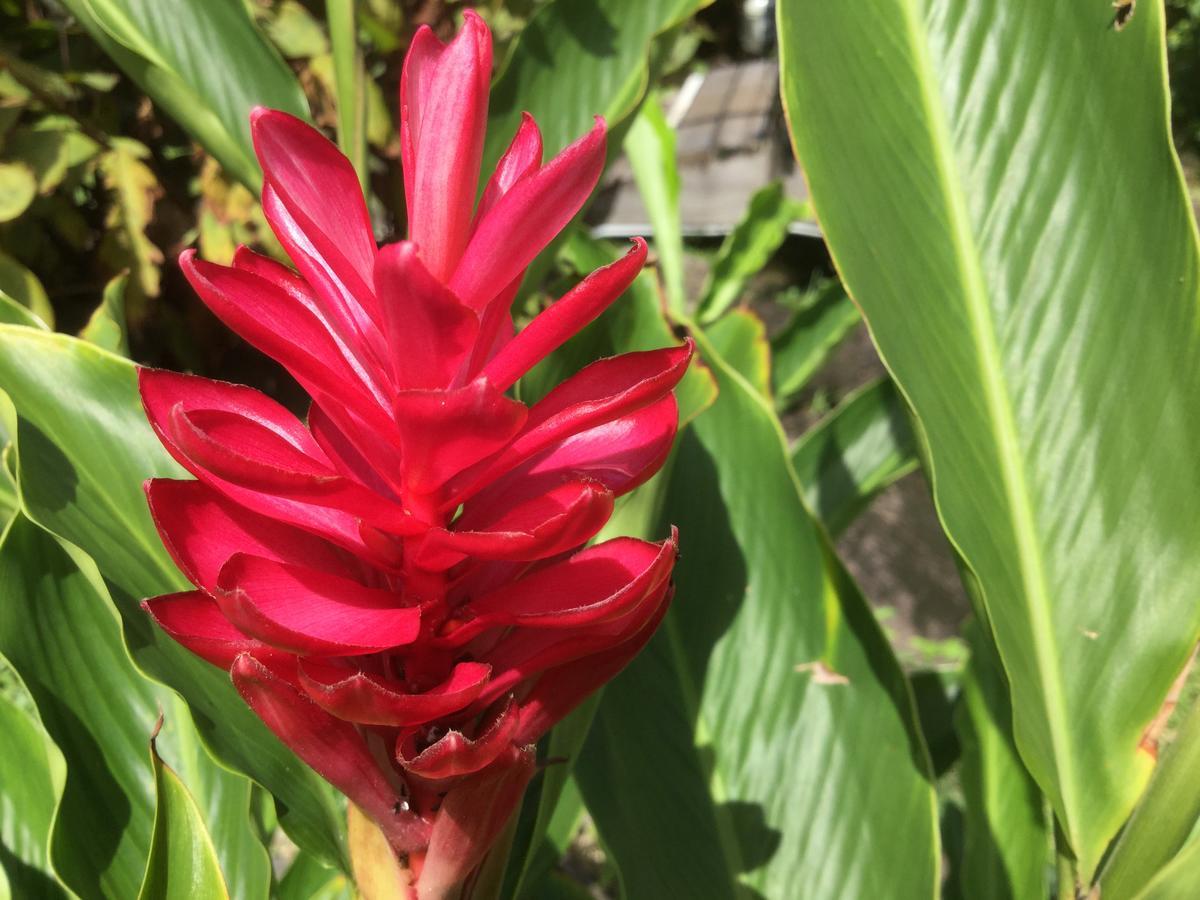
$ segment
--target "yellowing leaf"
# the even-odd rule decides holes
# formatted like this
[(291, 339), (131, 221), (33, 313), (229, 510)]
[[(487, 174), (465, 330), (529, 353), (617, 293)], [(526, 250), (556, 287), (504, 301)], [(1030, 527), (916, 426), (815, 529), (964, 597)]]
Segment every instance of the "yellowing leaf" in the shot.
[(31, 167), (23, 162), (0, 162), (0, 222), (6, 222), (15, 219), (25, 211), (36, 195), (37, 191), (37, 179)]
[(155, 202), (161, 191), (155, 174), (139, 157), (143, 155), (144, 148), (132, 141), (120, 141), (100, 157), (99, 168), (104, 185), (111, 192), (112, 202), (105, 223), (108, 230), (101, 245), (101, 255), (113, 269), (130, 269), (130, 280), (127, 295), (130, 317), (137, 321), (144, 313), (147, 299), (158, 295), (160, 287), (160, 267), (163, 261), (162, 251), (146, 237), (145, 230), (152, 220)]

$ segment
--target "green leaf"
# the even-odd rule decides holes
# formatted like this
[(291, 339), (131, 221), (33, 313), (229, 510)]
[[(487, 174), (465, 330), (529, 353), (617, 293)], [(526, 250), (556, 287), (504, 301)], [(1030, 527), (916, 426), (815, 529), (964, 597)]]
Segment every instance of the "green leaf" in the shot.
[(296, 843), (334, 863), (345, 864), (344, 827), (331, 790), (264, 726), (235, 693), (227, 674), (193, 656), (154, 626), (139, 606), (140, 599), (184, 588), (188, 585), (164, 551), (148, 513), (141, 485), (148, 477), (181, 477), (184, 473), (166, 454), (146, 422), (138, 399), (134, 364), (80, 340), (0, 325), (0, 381), (19, 413), (16, 443), (21, 454), (20, 483), (24, 506), (39, 524), (83, 548), (93, 558), (110, 587), (136, 662), (148, 674), (175, 688), (188, 701), (207, 744), (217, 758), (266, 787), (281, 803), (281, 823)]
[(863, 511), (881, 491), (917, 467), (917, 448), (903, 400), (890, 380), (884, 379), (868, 385), (848, 396), (826, 417), (806, 431), (792, 450), (792, 462), (803, 489), (806, 502), (835, 538)]
[(1141, 893), (1137, 895), (1137, 900), (1194, 900), (1197, 884), (1200, 884), (1200, 839), (1193, 839), (1153, 880)]
[(33, 169), (24, 162), (0, 162), (0, 222), (6, 222), (16, 219), (27, 209), (37, 195), (38, 186), (37, 177)]
[(66, 883), (82, 896), (134, 897), (138, 892), (150, 839), (154, 805), (150, 774), (143, 753), (158, 710), (153, 687), (136, 672), (122, 644), (118, 623), (94, 571), (85, 571), (86, 558), (74, 559), (58, 541), (22, 516), (15, 518), (0, 544), (0, 595), (7, 599), (0, 609), (0, 649), (25, 680), (47, 730), (66, 758), (68, 778), (52, 839), (53, 864)]
[(794, 141), (828, 243), (848, 289), (862, 308), (881, 354), (924, 428), (937, 507), (950, 540), (976, 575), (1010, 685), (1018, 750), (1054, 809), (1085, 883), (1146, 784), (1153, 762), (1138, 744), (1200, 634), (1200, 571), (1193, 562), (1200, 539), (1200, 472), (1192, 451), (1200, 442), (1195, 402), (1200, 393), (1200, 331), (1195, 327), (1200, 270), (1195, 228), (1168, 126), (1161, 3), (1141, 3), (1123, 30), (1112, 29), (1112, 7), (1067, 0), (1022, 0), (965, 7), (956, 0), (890, 0), (872, 5), (786, 0), (778, 5), (783, 95)]
[(47, 325), (35, 314), (30, 310), (9, 297), (0, 290), (0, 323), (23, 326), (43, 330), (48, 330)]
[(838, 282), (832, 280), (807, 292), (802, 305), (790, 322), (771, 342), (774, 362), (772, 377), (777, 407), (784, 410), (793, 402), (827, 360), (832, 352), (859, 322), (859, 312)]
[(301, 852), (295, 858), (277, 887), (276, 894), (277, 900), (355, 900), (356, 895), (352, 884), (344, 873), (326, 865), (313, 855)]
[(485, 172), (499, 158), (517, 130), (523, 109), (534, 115), (542, 131), (547, 159), (592, 127), (592, 116), (605, 115), (610, 130), (634, 111), (644, 95), (649, 79), (648, 56), (653, 38), (712, 0), (596, 0), (584, 4), (574, 0), (551, 0), (538, 9), (523, 28), (492, 91), (485, 157)]
[(150, 748), (157, 802), (150, 851), (139, 900), (191, 900), (195, 898), (229, 898), (212, 841), (195, 801), (177, 775), (164, 764), (152, 738)]
[(771, 356), (764, 323), (758, 316), (749, 310), (740, 309), (731, 311), (705, 329), (706, 334), (718, 354), (763, 396), (769, 400), (771, 396)]
[[(270, 832), (260, 827), (255, 814), (257, 793), (262, 794), (249, 779), (214, 764), (198, 740), (190, 740), (172, 748), (170, 758), (177, 773), (200, 805), (202, 818), (216, 847), (225, 880), (232, 898), (265, 898), (271, 889), (272, 881), (271, 858), (263, 842), (263, 835)], [(169, 709), (173, 709), (175, 722), (189, 718), (186, 702), (173, 696)], [(271, 803), (269, 795), (263, 795), (267, 804)]]
[(80, 332), (80, 337), (118, 355), (128, 357), (129, 353), (125, 311), (125, 292), (128, 281), (128, 272), (111, 279), (104, 289), (101, 302)]
[(101, 48), (235, 177), (256, 191), (262, 182), (249, 137), (249, 112), (258, 104), (308, 118), (307, 103), (292, 72), (256, 29), (242, 0), (207, 0), (201, 4), (190, 0), (63, 0), (66, 5)]
[(680, 182), (676, 162), (675, 132), (667, 122), (658, 98), (652, 94), (640, 109), (625, 137), (624, 150), (633, 172), (642, 201), (646, 208), (653, 231), (653, 243), (662, 277), (668, 307), (676, 316), (685, 313), (684, 252), (679, 207)]
[(972, 655), (962, 679), (962, 699), (956, 722), (962, 745), (962, 761), (959, 771), (964, 801), (966, 834), (963, 869), (959, 877), (967, 896), (981, 900), (1018, 900), (1049, 895), (1047, 881), (1052, 843), (1043, 798), (1017, 754), (1012, 735), (1008, 688), (995, 650), (977, 623), (971, 623), (966, 632)]
[(717, 402), (697, 418), (682, 440), (670, 479), (664, 520), (680, 526), (682, 557), (675, 571), (677, 589), (671, 612), (650, 645), (607, 689), (575, 778), (620, 875), (626, 896), (727, 897), (746, 887), (766, 897), (792, 897), (800, 884), (806, 897), (931, 897), (937, 892), (939, 859), (935, 798), (907, 684), (873, 616), (805, 508), (787, 456), (783, 432), (768, 403), (696, 333), (704, 358), (719, 383)]
[(785, 196), (782, 183), (774, 182), (757, 191), (753, 196), (742, 219), (723, 242), (713, 263), (697, 306), (697, 319), (703, 324), (711, 323), (720, 317), (740, 298), (749, 280), (760, 272), (786, 238), (788, 227), (797, 216), (797, 204)]
[(14, 130), (4, 141), (5, 155), (20, 160), (28, 165), (35, 174), (38, 192), (48, 194), (61, 184), (70, 169), (92, 158), (100, 151), (100, 146), (94, 140), (80, 132), (73, 120), (56, 116), (44, 118), (33, 127)]
[(154, 173), (141, 159), (149, 152), (140, 144), (121, 139), (99, 157), (99, 169), (102, 180), (111, 195), (111, 203), (105, 221), (106, 230), (99, 253), (113, 270), (128, 269), (130, 275), (125, 292), (130, 312), (136, 320), (144, 317), (148, 299), (159, 295), (163, 252), (146, 236), (146, 229), (153, 220), (155, 203), (162, 190)]
[(320, 23), (303, 5), (295, 0), (283, 0), (264, 25), (267, 35), (284, 56), (297, 59), (306, 59), (328, 54), (330, 49), (329, 41)]
[[(601, 694), (597, 692), (554, 727), (539, 749), (543, 760), (553, 762), (545, 766), (527, 790), (521, 808), (503, 896), (520, 897), (530, 885), (538, 882), (548, 868), (557, 862), (565, 848), (549, 839), (554, 821), (564, 807), (564, 818), (570, 818), (571, 797), (564, 805), (564, 792), (570, 780), (572, 771), (590, 729)], [(583, 807), (576, 791), (574, 801), (580, 813)]]
[(53, 328), (55, 319), (50, 301), (41, 283), (33, 273), (10, 256), (0, 250), (0, 293), (32, 312), (45, 326)]
[(326, 7), (332, 53), (338, 124), (337, 132), (338, 146), (351, 162), (364, 189), (368, 186), (366, 127), (367, 101), (362, 52), (357, 40), (356, 15), (356, 0), (327, 0)]
[[(62, 795), (66, 772), (63, 756), (30, 709), (32, 702), (22, 685), (7, 686), (0, 693), (0, 849), (0, 869), (6, 874), (10, 893), (5, 895), (0, 888), (0, 896), (57, 898), (67, 896), (50, 863), (48, 851), (54, 815)], [(0, 664), (7, 670), (8, 662), (0, 659)], [(17, 703), (17, 692), (23, 702)]]
[(1107, 900), (1122, 900), (1139, 894), (1183, 847), (1200, 823), (1200, 703), (1194, 696), (1170, 745), (1166, 748), (1142, 799), (1122, 834), (1102, 872), (1100, 882), (1103, 897)]
[[(149, 681), (137, 670), (125, 647), (115, 609), (93, 562), (77, 548), (64, 544), (20, 514), (11, 524), (0, 547), (0, 593), (7, 601), (0, 609), (0, 649), (24, 679), (46, 729), (65, 756), (68, 778), (56, 816), (51, 848), (54, 870), (81, 896), (133, 897), (142, 880), (154, 822), (155, 798), (153, 776), (142, 754), (161, 709), (174, 709), (159, 742), (173, 757), (191, 757), (197, 777), (192, 787), (205, 789), (210, 802), (238, 803), (237, 787), (249, 785), (244, 777), (220, 769), (198, 748), (196, 732), (186, 711), (168, 690)], [(241, 896), (265, 898), (269, 882), (269, 862), (264, 848), (249, 828), (248, 793), (242, 791), (241, 827), (221, 830), (216, 850), (223, 860), (256, 869), (239, 873), (243, 883), (256, 886)]]

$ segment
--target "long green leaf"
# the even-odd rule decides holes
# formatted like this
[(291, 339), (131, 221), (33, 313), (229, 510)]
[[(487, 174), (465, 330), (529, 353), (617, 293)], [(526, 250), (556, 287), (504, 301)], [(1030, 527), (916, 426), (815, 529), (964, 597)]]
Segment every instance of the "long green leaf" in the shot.
[(917, 466), (916, 445), (902, 397), (890, 380), (880, 380), (864, 387), (848, 397), (826, 417), (806, 431), (792, 451), (792, 463), (803, 488), (806, 502), (836, 538), (871, 502), (881, 491)]
[[(76, 548), (67, 546), (20, 514), (10, 526), (0, 547), (0, 648), (22, 676), (49, 735), (61, 749), (67, 765), (67, 782), (56, 816), (50, 851), (55, 871), (82, 897), (134, 897), (144, 874), (155, 814), (155, 787), (143, 750), (161, 710), (174, 704), (174, 696), (139, 673), (125, 647), (115, 609), (93, 562)], [(241, 804), (241, 827), (226, 826), (218, 834), (216, 851), (227, 864), (237, 864), (244, 898), (265, 898), (270, 881), (269, 859), (249, 824), (245, 778), (216, 767), (198, 748), (198, 737), (185, 708), (179, 705), (168, 719), (159, 743), (174, 758), (197, 756), (192, 768), (200, 777), (192, 783), (209, 795), (209, 803)], [(238, 810), (228, 808), (212, 821), (225, 821)]]
[(774, 361), (772, 373), (772, 382), (777, 407), (784, 409), (789, 407), (829, 358), (832, 353), (859, 321), (859, 312), (838, 282), (832, 281), (806, 292), (807, 303), (771, 342)]
[(722, 244), (714, 261), (697, 306), (697, 319), (705, 325), (718, 319), (739, 299), (750, 279), (760, 272), (786, 238), (788, 226), (798, 215), (798, 204), (786, 196), (781, 182), (774, 182), (754, 193), (743, 217)]
[(367, 98), (362, 53), (358, 41), (356, 17), (357, 0), (327, 0), (326, 6), (336, 91), (338, 124), (337, 135), (339, 147), (351, 162), (364, 189), (367, 185), (368, 174), (366, 164), (367, 140), (366, 136)]
[(140, 900), (191, 900), (195, 898), (228, 899), (229, 895), (212, 842), (199, 808), (178, 775), (162, 762), (152, 739), (150, 749), (157, 803), (149, 856), (143, 882), (138, 896)]
[(653, 37), (684, 19), (712, 0), (594, 0), (584, 3), (574, 0), (549, 0), (526, 23), (492, 92), (485, 160), (485, 169), (497, 160), (519, 126), (522, 111), (532, 112), (542, 130), (547, 158), (587, 131), (594, 115), (605, 115), (610, 130), (635, 110), (646, 91), (649, 76), (648, 57)]
[(140, 599), (187, 587), (162, 546), (150, 518), (141, 487), (146, 478), (183, 475), (151, 432), (137, 397), (135, 365), (85, 342), (62, 335), (0, 324), (0, 385), (10, 396), (18, 414), (16, 442), (21, 462), (19, 473), (23, 505), (37, 523), (84, 549), (96, 562), (114, 597), (134, 659), (145, 672), (178, 690), (188, 702), (210, 749), (219, 759), (261, 783), (281, 802), (280, 822), (298, 844), (334, 863), (344, 864), (344, 826), (329, 788), (269, 731), (234, 691), (227, 674), (193, 656), (156, 628), (139, 606)]
[(958, 875), (966, 897), (981, 900), (1017, 900), (1047, 896), (1051, 840), (1043, 799), (1018, 756), (1013, 742), (1007, 685), (996, 652), (976, 622), (967, 631), (972, 656), (962, 679), (962, 700), (956, 719), (962, 746), (962, 763), (959, 771), (966, 814), (966, 837), (962, 872)]
[(653, 230), (653, 241), (669, 310), (677, 316), (685, 313), (683, 240), (679, 208), (680, 184), (676, 162), (675, 132), (667, 122), (658, 98), (652, 94), (634, 120), (625, 137), (624, 148)]
[[(222, 873), (230, 894), (233, 899), (266, 897), (272, 886), (271, 858), (262, 841), (262, 831), (255, 815), (255, 793), (263, 793), (248, 778), (232, 773), (213, 763), (199, 740), (189, 740), (168, 748), (174, 770), (200, 806), (200, 813), (218, 853)], [(164, 705), (170, 721), (172, 708), (176, 723), (189, 717), (186, 702), (174, 695), (169, 706)]]
[(1152, 881), (1145, 890), (1137, 895), (1137, 900), (1194, 900), (1197, 888), (1200, 883), (1200, 839), (1193, 839)]
[[(66, 770), (62, 754), (28, 707), (33, 704), (22, 685), (6, 685), (0, 693), (0, 869), (6, 874), (11, 897), (65, 898), (68, 893), (58, 880), (49, 859), (49, 845), (54, 816), (63, 792)], [(8, 662), (0, 659), (0, 665), (8, 669)], [(17, 691), (26, 704), (18, 703)]]
[(938, 512), (953, 543), (977, 577), (1013, 695), (1016, 740), (1023, 760), (1049, 798), (1086, 882), (1146, 783), (1153, 761), (1138, 743), (1200, 634), (1200, 570), (1193, 564), (1200, 541), (1200, 473), (1192, 449), (1199, 444), (1200, 334), (1197, 324), (1200, 261), (1191, 213), (1168, 128), (1161, 3), (1144, 2), (1118, 31), (1109, 5), (1071, 0), (890, 0), (869, 4), (785, 0), (778, 5), (783, 95), (794, 139), (828, 243), (849, 290), (863, 310), (882, 356), (924, 427)]
[(242, 0), (63, 0), (65, 4), (104, 51), (236, 178), (255, 190), (262, 181), (250, 140), (248, 113), (258, 104), (308, 118), (307, 103), (291, 70), (256, 29)]
[(118, 623), (94, 569), (86, 570), (86, 558), (74, 558), (56, 539), (20, 515), (7, 530), (0, 548), (0, 647), (26, 683), (47, 730), (66, 758), (68, 776), (53, 834), (52, 857), (55, 870), (81, 897), (135, 897), (141, 881), (153, 823), (154, 795), (144, 751), (159, 705), (151, 684), (136, 671), (123, 646)]
[(677, 597), (661, 630), (644, 653), (608, 687), (576, 777), (629, 896), (721, 897), (749, 887), (763, 896), (848, 897), (933, 897), (937, 889), (939, 851), (931, 776), (905, 680), (877, 624), (805, 507), (787, 456), (782, 430), (768, 403), (697, 334), (705, 361), (718, 379), (718, 399), (683, 439), (671, 476), (664, 519), (680, 526), (682, 557), (676, 569)]

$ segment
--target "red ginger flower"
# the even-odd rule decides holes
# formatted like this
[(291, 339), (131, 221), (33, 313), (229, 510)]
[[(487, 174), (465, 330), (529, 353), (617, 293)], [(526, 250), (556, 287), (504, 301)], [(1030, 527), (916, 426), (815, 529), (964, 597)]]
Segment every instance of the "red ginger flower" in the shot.
[(181, 645), (230, 672), (242, 697), (281, 739), (373, 820), (415, 875), (420, 898), (441, 896), (477, 866), (515, 807), (534, 768), (533, 742), (640, 651), (667, 610), (676, 545), (620, 538), (582, 549), (611, 515), (614, 499), (646, 481), (664, 463), (678, 426), (673, 390), (690, 360), (692, 344), (596, 361), (528, 408), (505, 394), (519, 378), (616, 300), (643, 267), (647, 247), (640, 239), (624, 258), (590, 275), (514, 336), (509, 308), (526, 267), (579, 210), (600, 176), (605, 154), (604, 122), (543, 166), (538, 126), (527, 115), (476, 204), (491, 65), (490, 34), (470, 12), (462, 33), (445, 46), (425, 27), (413, 38), (401, 84), (401, 140), (411, 240), (376, 248), (360, 187), (350, 163), (319, 132), (280, 111), (255, 110), (251, 129), (264, 174), (264, 212), (299, 272), (242, 249), (228, 268), (184, 254), (180, 264), (206, 305), (244, 339), (283, 364), (312, 398), (306, 423), (251, 388), (157, 370), (140, 370), (140, 389), (147, 415), (164, 446), (197, 480), (156, 479), (146, 485), (150, 507), (167, 549), (197, 590), (147, 600), (146, 609)]

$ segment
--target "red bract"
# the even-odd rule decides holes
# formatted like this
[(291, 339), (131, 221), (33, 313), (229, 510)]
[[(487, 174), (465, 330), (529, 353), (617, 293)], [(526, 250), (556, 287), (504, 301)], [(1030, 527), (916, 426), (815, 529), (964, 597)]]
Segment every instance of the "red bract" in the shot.
[(520, 377), (594, 318), (627, 288), (645, 262), (646, 246), (639, 239), (625, 257), (589, 276), (514, 336), (509, 308), (525, 268), (581, 207), (600, 175), (606, 150), (603, 122), (544, 166), (538, 127), (528, 115), (475, 205), (491, 63), (490, 34), (470, 12), (463, 31), (445, 47), (426, 28), (417, 33), (405, 64), (401, 90), (401, 140), (411, 239), (377, 249), (357, 179), (348, 161), (318, 131), (279, 111), (255, 110), (252, 133), (264, 173), (263, 209), (299, 272), (242, 249), (227, 268), (184, 254), (180, 264), (204, 302), (231, 328), (286, 367), (312, 398), (306, 422), (250, 388), (162, 371), (141, 369), (140, 389), (147, 416), (166, 448), (197, 480), (153, 480), (147, 486), (150, 508), (167, 548), (197, 590), (147, 600), (147, 611), (181, 644), (230, 673), (243, 698), (279, 737), (377, 823), (414, 875), (421, 900), (441, 896), (476, 867), (514, 808), (534, 768), (533, 742), (638, 652), (666, 611), (677, 544), (620, 538), (580, 550), (606, 524), (616, 498), (649, 479), (669, 453), (678, 422), (673, 390), (689, 364), (691, 344), (595, 362), (528, 408), (505, 393)]

